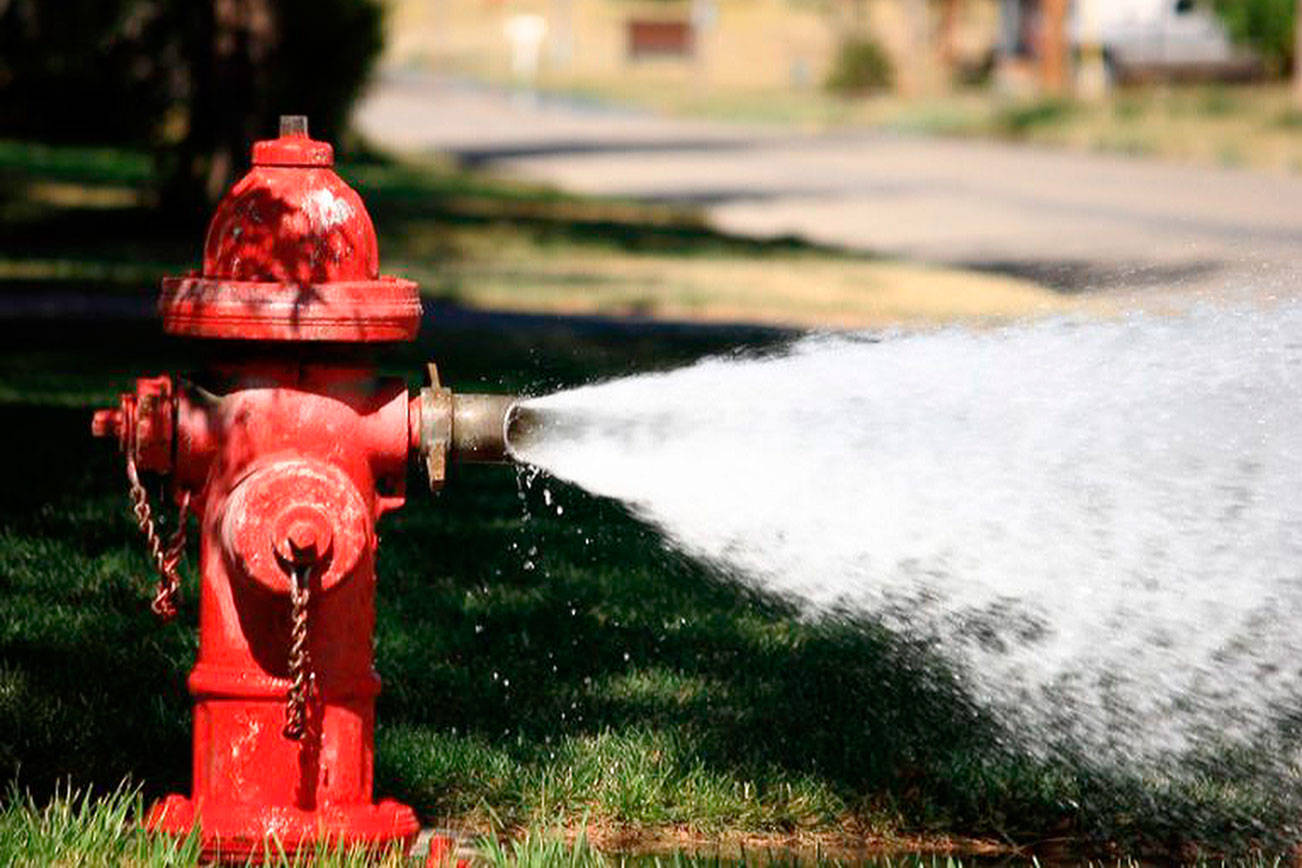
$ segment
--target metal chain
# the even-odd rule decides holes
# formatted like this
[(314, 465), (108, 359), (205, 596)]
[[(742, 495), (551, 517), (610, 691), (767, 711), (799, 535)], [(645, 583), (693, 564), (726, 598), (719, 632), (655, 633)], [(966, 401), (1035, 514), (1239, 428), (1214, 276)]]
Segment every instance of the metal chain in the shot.
[(178, 510), (176, 526), (166, 543), (162, 539), (152, 512), (147, 491), (141, 482), (133, 457), (128, 450), (126, 461), (126, 471), (130, 486), (130, 498), (133, 512), (140, 530), (146, 539), (150, 557), (159, 577), (155, 592), (150, 604), (151, 611), (164, 622), (170, 621), (177, 613), (176, 602), (180, 581), (178, 566), (184, 554), (186, 542), (186, 522), (190, 500), (190, 492), (182, 490)]
[(296, 565), (291, 568), (291, 638), (289, 650), (289, 671), (291, 682), (286, 698), (286, 722), (283, 732), (286, 738), (297, 741), (304, 737), (307, 727), (307, 703), (314, 681), (308, 649), (308, 607), (310, 596), (310, 579), (311, 569), (309, 565)]

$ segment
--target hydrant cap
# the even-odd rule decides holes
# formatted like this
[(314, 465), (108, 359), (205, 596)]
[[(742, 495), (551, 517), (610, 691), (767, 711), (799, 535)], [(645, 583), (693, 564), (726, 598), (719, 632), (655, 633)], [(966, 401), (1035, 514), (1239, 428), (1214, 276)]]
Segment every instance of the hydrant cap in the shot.
[(280, 138), (255, 143), (252, 170), (227, 193), (212, 218), (205, 241), (202, 273), (198, 276), (165, 280), (160, 305), (166, 332), (199, 337), (289, 341), (390, 341), (414, 338), (422, 311), (415, 283), (379, 275), (378, 248), (374, 227), (360, 197), (333, 170), (333, 149), (329, 144), (308, 138), (305, 117), (282, 117)]

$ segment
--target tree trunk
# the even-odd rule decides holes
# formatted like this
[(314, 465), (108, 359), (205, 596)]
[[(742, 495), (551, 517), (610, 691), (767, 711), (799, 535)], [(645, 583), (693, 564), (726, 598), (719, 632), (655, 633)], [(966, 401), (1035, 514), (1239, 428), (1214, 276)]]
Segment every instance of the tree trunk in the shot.
[(266, 0), (200, 0), (183, 4), (190, 16), (186, 27), (190, 98), (186, 134), (174, 153), (167, 174), (166, 204), (175, 213), (207, 214), (246, 161), (251, 142), (258, 137), (273, 137), (275, 130), (258, 128), (268, 114), (263, 98), (267, 90), (264, 59), (274, 45), (274, 13)]
[(948, 76), (953, 79), (958, 58), (957, 39), (957, 32), (962, 0), (943, 0), (939, 41), (940, 58)]
[(927, 0), (906, 0), (903, 4), (905, 16), (905, 26), (908, 41), (899, 83), (901, 92), (908, 96), (915, 97), (924, 92), (929, 58), (932, 47), (927, 33)]
[(1042, 86), (1045, 92), (1054, 95), (1062, 95), (1067, 91), (1068, 81), (1068, 53), (1066, 20), (1068, 4), (1066, 0), (1042, 0), (1041, 5), (1042, 10), (1039, 49)]
[(1293, 62), (1293, 94), (1295, 107), (1302, 111), (1302, 0), (1298, 0), (1297, 7), (1295, 11), (1294, 28), (1295, 48)]

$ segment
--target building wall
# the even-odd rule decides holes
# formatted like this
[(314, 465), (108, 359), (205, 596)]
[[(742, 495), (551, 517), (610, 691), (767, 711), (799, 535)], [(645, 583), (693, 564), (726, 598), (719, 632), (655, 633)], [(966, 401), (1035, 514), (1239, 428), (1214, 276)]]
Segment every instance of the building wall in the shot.
[[(929, 52), (915, 52), (907, 0), (391, 0), (386, 60), (391, 63), (416, 63), (498, 79), (511, 78), (511, 50), (504, 30), (512, 15), (535, 14), (547, 20), (547, 33), (540, 56), (541, 74), (551, 82), (596, 83), (618, 76), (622, 83), (648, 87), (685, 85), (752, 90), (818, 88), (834, 58), (839, 43), (846, 34), (865, 33), (880, 41), (892, 57), (903, 84), (912, 90), (941, 88), (945, 77)], [(704, 24), (697, 32), (697, 50), (692, 58), (629, 60), (626, 50), (626, 26), (632, 18), (694, 20)], [(953, 43), (960, 61), (976, 62), (998, 42), (998, 0), (963, 0)], [(933, 39), (941, 26), (940, 3), (917, 0), (926, 6), (923, 38)]]

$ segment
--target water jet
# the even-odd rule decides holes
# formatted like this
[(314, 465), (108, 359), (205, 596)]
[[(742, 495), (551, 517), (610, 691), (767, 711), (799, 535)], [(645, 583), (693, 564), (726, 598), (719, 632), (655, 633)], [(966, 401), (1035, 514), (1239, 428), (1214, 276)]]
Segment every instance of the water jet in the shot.
[(849, 614), (925, 643), (946, 659), (974, 702), (998, 716), (1019, 748), (1044, 757), (1069, 753), (1101, 768), (1155, 776), (1197, 774), (1183, 758), (1236, 750), (1263, 753), (1275, 786), (1293, 775), (1278, 736), (1302, 701), (1302, 642), (1294, 626), (1302, 613), (1302, 451), (1292, 446), (1302, 422), (1302, 304), (1283, 302), (1265, 308), (1203, 307), (1179, 316), (1133, 314), (1108, 320), (1056, 319), (979, 331), (955, 328), (867, 340), (855, 335), (811, 336), (761, 358), (709, 358), (676, 370), (636, 375), (525, 400), (514, 415), (531, 427), (510, 444), (516, 457), (591, 493), (616, 499), (659, 530), (669, 545), (816, 618)]

